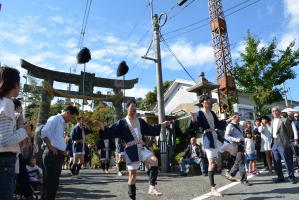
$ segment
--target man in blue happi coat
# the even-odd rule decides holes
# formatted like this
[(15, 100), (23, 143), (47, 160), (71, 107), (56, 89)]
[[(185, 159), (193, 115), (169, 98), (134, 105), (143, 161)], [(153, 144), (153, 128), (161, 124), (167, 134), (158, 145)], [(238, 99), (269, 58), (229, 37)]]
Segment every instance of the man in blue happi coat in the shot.
[(137, 114), (136, 110), (137, 104), (135, 100), (131, 100), (133, 101), (128, 102), (126, 106), (127, 116), (123, 119), (121, 119), (115, 123), (109, 126), (104, 127), (102, 123), (98, 121), (98, 127), (100, 127), (102, 131), (102, 136), (104, 139), (113, 138), (119, 138), (125, 142), (125, 158), (127, 166), (129, 172), (128, 185), (128, 193), (130, 198), (134, 200), (136, 199), (136, 182), (137, 170), (139, 167), (141, 161), (146, 163), (150, 165), (149, 173), (149, 189), (148, 193), (151, 195), (159, 196), (163, 194), (156, 189), (156, 184), (158, 173), (158, 160), (153, 154), (145, 145), (144, 136), (159, 136), (162, 127), (164, 127), (170, 124), (170, 121), (165, 121), (160, 124), (152, 125), (148, 124), (142, 118), (137, 118), (136, 114)]

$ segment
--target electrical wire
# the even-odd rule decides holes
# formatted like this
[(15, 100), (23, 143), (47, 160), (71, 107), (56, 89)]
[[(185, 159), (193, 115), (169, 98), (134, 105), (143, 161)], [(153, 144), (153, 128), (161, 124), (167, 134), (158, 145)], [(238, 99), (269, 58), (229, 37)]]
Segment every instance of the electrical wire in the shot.
[[(200, 20), (192, 23), (188, 25), (172, 30), (167, 32), (163, 34), (165, 36), (173, 33), (178, 32), (185, 29), (189, 29), (188, 28), (207, 21), (211, 19), (208, 17), (205, 18)], [(262, 0), (256, 0), (256, 1), (238, 9), (237, 10), (230, 13), (225, 16), (229, 16), (246, 8), (261, 1)], [(244, 4), (248, 3), (248, 0), (246, 0), (242, 2), (233, 6), (228, 9), (223, 12), (226, 12), (232, 10), (243, 5)], [(192, 31), (196, 30), (205, 26), (209, 25), (210, 24), (209, 22), (204, 24), (187, 31), (183, 32), (182, 34), (188, 33)]]
[[(194, 28), (180, 33), (173, 36), (170, 36), (165, 39), (166, 40), (172, 39), (185, 34), (202, 28), (209, 25), (211, 23), (209, 22), (206, 23), (201, 25)], [(163, 34), (163, 36), (173, 33), (178, 31), (183, 30), (190, 27), (205, 21), (209, 20), (209, 18), (206, 18), (191, 24), (187, 26), (182, 27), (169, 32)], [(253, 2), (232, 12), (224, 16), (227, 17), (228, 17), (232, 15), (257, 3), (262, 0), (257, 0)], [(240, 3), (239, 5), (244, 5)], [(227, 10), (231, 10), (231, 7), (230, 9)], [(235, 5), (234, 7), (236, 7)]]
[(192, 80), (196, 83), (195, 79), (194, 79), (184, 66), (180, 61), (175, 54), (171, 49), (169, 45), (167, 43), (162, 35), (160, 35), (161, 38), (163, 43), (167, 48), (168, 50), (176, 60), (183, 69)]
[(80, 49), (82, 46), (84, 38), (86, 31), (87, 24), (89, 16), (91, 6), (92, 2), (92, 0), (87, 0), (86, 2), (86, 6), (85, 8), (83, 20), (82, 25), (80, 36), (78, 47)]
[(176, 17), (186, 8), (194, 2), (197, 0), (192, 0), (181, 9), (177, 12), (171, 16), (169, 17), (169, 21), (170, 20)]

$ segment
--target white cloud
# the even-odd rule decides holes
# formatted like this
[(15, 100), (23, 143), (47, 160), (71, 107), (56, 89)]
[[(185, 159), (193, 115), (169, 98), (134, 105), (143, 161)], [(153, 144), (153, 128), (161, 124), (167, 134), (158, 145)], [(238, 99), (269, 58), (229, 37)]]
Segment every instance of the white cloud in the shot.
[(290, 18), (290, 19), (288, 23), (290, 27), (294, 28), (298, 28), (299, 20), (299, 1), (297, 0), (284, 0), (285, 14), (286, 16)]
[(71, 49), (76, 48), (78, 43), (78, 39), (72, 38), (69, 39), (64, 43), (61, 44), (62, 47), (67, 47), (65, 48)]
[(284, 0), (284, 8), (285, 20), (287, 21), (288, 25), (288, 27), (285, 32), (280, 39), (278, 46), (279, 49), (285, 49), (292, 41), (296, 40), (296, 42), (295, 47), (298, 48), (299, 46), (299, 32), (298, 28), (299, 24), (299, 1), (297, 0)]
[(236, 50), (232, 51), (231, 55), (233, 60), (236, 59), (238, 59), (240, 57), (240, 53), (242, 52), (246, 52), (245, 51), (246, 44), (245, 41), (241, 41), (240, 43), (239, 41), (237, 48), (236, 46)]
[(99, 76), (102, 77), (108, 77), (110, 78), (115, 77), (116, 72), (115, 71), (114, 69), (108, 66), (92, 62), (91, 62), (86, 65), (86, 67), (87, 71), (95, 73)]
[(61, 60), (62, 64), (67, 65), (72, 65), (76, 64), (77, 60), (76, 62), (76, 57), (73, 55), (63, 55), (62, 57), (61, 55)]
[[(192, 46), (189, 42), (179, 41), (175, 43), (170, 45), (170, 47), (175, 54), (185, 67), (204, 67), (208, 64), (214, 62), (214, 55), (213, 48), (209, 45), (200, 44), (196, 46)], [(172, 55), (167, 51), (168, 52), (163, 52), (162, 56), (165, 60), (163, 66), (164, 66), (169, 69), (174, 70), (180, 70), (181, 68), (178, 63)]]
[(2, 65), (5, 64), (9, 66), (17, 66), (19, 64), (20, 60), (20, 56), (14, 53), (1, 51), (0, 54), (0, 60)]
[(48, 18), (49, 20), (53, 22), (58, 24), (62, 24), (65, 23), (65, 19), (63, 17), (59, 16), (52, 16)]
[(125, 91), (126, 96), (129, 96), (137, 98), (145, 98), (145, 96), (148, 92), (152, 90), (152, 87), (151, 89), (149, 88), (136, 86), (133, 88)]
[(14, 33), (6, 32), (4, 31), (0, 33), (1, 40), (5, 40), (6, 42), (10, 42), (14, 44), (20, 45), (24, 45), (24, 44), (28, 43), (29, 39), (30, 39), (29, 35), (22, 35)]
[(285, 33), (280, 40), (279, 44), (278, 45), (278, 49), (284, 50), (289, 44), (295, 40), (296, 40), (295, 47), (298, 48), (299, 46), (298, 41), (299, 43), (299, 31), (298, 33), (294, 32), (288, 32), (290, 33)]

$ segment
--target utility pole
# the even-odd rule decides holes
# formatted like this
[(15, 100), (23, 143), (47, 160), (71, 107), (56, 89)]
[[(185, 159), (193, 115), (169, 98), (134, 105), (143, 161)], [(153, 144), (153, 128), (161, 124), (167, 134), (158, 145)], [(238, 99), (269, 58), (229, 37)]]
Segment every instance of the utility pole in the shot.
[[(142, 58), (154, 61), (156, 64), (156, 75), (157, 93), (157, 97), (158, 117), (159, 123), (161, 123), (166, 120), (165, 119), (164, 99), (163, 90), (162, 91), (163, 87), (162, 68), (161, 61), (160, 40), (160, 27), (158, 14), (154, 14), (153, 11), (153, 0), (150, 0), (150, 2), (152, 14), (151, 13), (153, 32), (153, 40), (156, 50), (156, 57), (155, 59), (144, 56), (142, 56)], [(168, 156), (166, 136), (166, 130), (163, 126), (163, 128), (161, 128), (160, 137), (160, 149), (161, 167), (161, 171), (163, 172), (167, 172), (168, 170)]]
[(287, 93), (288, 92), (285, 86), (285, 83), (281, 84), (283, 85), (283, 88), (285, 99), (286, 108), (290, 107), (288, 106)]

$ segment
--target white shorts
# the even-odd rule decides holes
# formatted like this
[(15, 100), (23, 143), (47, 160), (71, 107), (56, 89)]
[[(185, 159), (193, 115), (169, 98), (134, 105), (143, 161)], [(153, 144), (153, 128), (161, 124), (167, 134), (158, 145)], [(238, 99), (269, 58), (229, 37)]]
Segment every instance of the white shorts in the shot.
[[(140, 152), (141, 160), (143, 162), (149, 158), (151, 156), (153, 156), (153, 153), (149, 150), (146, 148), (142, 148)], [(140, 165), (140, 161), (136, 161), (138, 162), (135, 162), (128, 164), (127, 165), (128, 170), (136, 170), (138, 169)]]
[(220, 151), (220, 149), (218, 148), (206, 148), (205, 151), (206, 154), (208, 159), (217, 158)]

